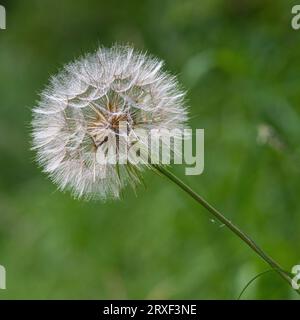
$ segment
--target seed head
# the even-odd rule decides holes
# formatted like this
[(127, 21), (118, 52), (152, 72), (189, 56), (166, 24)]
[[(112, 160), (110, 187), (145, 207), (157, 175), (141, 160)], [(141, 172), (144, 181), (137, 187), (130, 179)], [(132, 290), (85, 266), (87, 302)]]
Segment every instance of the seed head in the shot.
[[(41, 94), (41, 98), (34, 110), (34, 115), (32, 123), (33, 131), (33, 148), (37, 150), (37, 159), (44, 170), (58, 186), (62, 190), (70, 190), (75, 197), (94, 198), (118, 198), (122, 189), (129, 184), (134, 187), (140, 182), (140, 172), (147, 164), (134, 164), (130, 163), (122, 164), (98, 163), (97, 158), (97, 153), (108, 153), (110, 137), (114, 137), (122, 148), (128, 150), (134, 142), (120, 134), (119, 128), (121, 123), (125, 126), (129, 137), (135, 137), (135, 133), (138, 129), (153, 130), (183, 128), (187, 118), (187, 113), (184, 104), (184, 94), (178, 87), (177, 79), (162, 70), (163, 63), (157, 59), (135, 51), (130, 46), (114, 46), (108, 49), (102, 47), (94, 53), (86, 56), (65, 66), (61, 72), (51, 78), (50, 83)], [(119, 146), (116, 151), (118, 155)]]

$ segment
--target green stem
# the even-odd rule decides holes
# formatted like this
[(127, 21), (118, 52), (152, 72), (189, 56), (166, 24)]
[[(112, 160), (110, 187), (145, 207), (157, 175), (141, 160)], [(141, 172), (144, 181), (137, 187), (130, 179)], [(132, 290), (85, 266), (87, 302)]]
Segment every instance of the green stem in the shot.
[[(292, 286), (292, 279), (288, 272), (284, 271), (284, 269), (272, 258), (267, 254), (244, 232), (223, 215), (223, 214), (211, 205), (204, 199), (194, 191), (180, 179), (168, 170), (166, 168), (156, 165), (155, 164), (154, 168), (173, 182), (193, 198), (200, 204), (204, 207), (216, 218), (228, 228), (244, 242), (253, 250), (268, 264), (286, 281)], [(299, 295), (299, 291), (295, 290)]]

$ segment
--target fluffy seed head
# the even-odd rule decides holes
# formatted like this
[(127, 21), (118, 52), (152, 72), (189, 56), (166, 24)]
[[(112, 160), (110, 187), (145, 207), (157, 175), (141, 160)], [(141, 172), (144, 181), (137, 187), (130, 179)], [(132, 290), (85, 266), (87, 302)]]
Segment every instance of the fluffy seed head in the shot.
[(183, 128), (187, 118), (187, 113), (184, 104), (184, 93), (178, 88), (178, 84), (175, 78), (162, 70), (163, 63), (157, 59), (135, 51), (129, 46), (115, 46), (109, 49), (101, 48), (95, 52), (65, 66), (61, 72), (51, 78), (50, 83), (41, 94), (41, 98), (34, 110), (34, 115), (32, 123), (33, 131), (33, 148), (37, 150), (37, 158), (44, 170), (58, 186), (62, 190), (70, 190), (75, 197), (94, 198), (118, 198), (122, 189), (129, 184), (134, 187), (140, 182), (140, 172), (146, 165), (118, 164), (100, 164), (97, 160), (96, 152), (107, 152), (108, 136), (115, 136), (120, 145), (128, 149), (133, 143), (130, 139), (126, 139), (118, 134), (118, 127), (121, 122), (126, 124), (130, 136), (134, 136), (135, 131), (139, 129), (153, 130)]

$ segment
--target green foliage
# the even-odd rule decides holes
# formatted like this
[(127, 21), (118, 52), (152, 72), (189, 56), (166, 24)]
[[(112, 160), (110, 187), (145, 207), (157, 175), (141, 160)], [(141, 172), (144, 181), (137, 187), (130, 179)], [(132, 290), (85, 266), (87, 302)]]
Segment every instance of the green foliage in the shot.
[[(300, 208), (298, 198), (300, 189), (299, 148), (300, 126), (300, 65), (299, 61), (300, 31), (294, 31), (290, 26), (292, 1), (226, 0), (168, 0), (90, 1), (11, 0), (0, 2), (7, 8), (7, 30), (0, 33), (0, 262), (7, 270), (7, 291), (0, 291), (0, 298), (92, 298), (96, 299), (123, 298), (212, 298), (235, 299), (250, 279), (268, 268), (245, 245), (219, 224), (211, 221), (209, 215), (175, 186), (150, 172), (145, 175), (146, 187), (140, 187), (136, 195), (130, 191), (125, 192), (123, 201), (111, 203), (73, 201), (68, 194), (60, 194), (34, 163), (34, 153), (30, 151), (30, 132), (31, 108), (50, 75), (65, 63), (87, 51), (93, 50), (100, 44), (108, 46), (115, 42), (130, 43), (165, 60), (168, 69), (178, 75), (183, 85), (188, 91), (192, 128), (205, 128), (205, 171), (201, 176), (183, 177), (185, 168), (177, 166), (173, 169), (195, 189), (251, 235), (259, 244), (288, 270), (300, 261)], [(275, 273), (258, 278), (242, 298), (292, 299), (296, 297), (288, 287)]]

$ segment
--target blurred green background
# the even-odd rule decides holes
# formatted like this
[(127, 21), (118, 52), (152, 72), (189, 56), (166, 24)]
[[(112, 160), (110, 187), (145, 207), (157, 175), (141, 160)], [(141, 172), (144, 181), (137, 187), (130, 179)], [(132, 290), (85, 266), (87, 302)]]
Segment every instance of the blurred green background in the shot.
[[(172, 169), (188, 183), (252, 236), (259, 244), (288, 270), (295, 264), (300, 264), (300, 205), (298, 200), (300, 188), (300, 56), (300, 32), (291, 28), (291, 8), (297, 1), (277, 0), (131, 0), (125, 1), (83, 0), (71, 1), (43, 0), (1, 0), (7, 11), (7, 30), (0, 30), (0, 263), (7, 268), (7, 290), (0, 290), (0, 299), (63, 299), (68, 298), (91, 299), (235, 299), (250, 278), (269, 268), (251, 250), (227, 230), (212, 220), (208, 213), (172, 184), (151, 172), (145, 174), (146, 188), (140, 186), (137, 196), (129, 190), (122, 201), (105, 203), (75, 201), (67, 194), (61, 194), (34, 163), (34, 153), (30, 151), (30, 132), (31, 110), (51, 74), (56, 73), (63, 64), (101, 45), (109, 46), (115, 42), (128, 43), (153, 54), (166, 61), (166, 67), (177, 75), (188, 92), (192, 128), (205, 128), (205, 172), (200, 176), (184, 176), (184, 166), (176, 166)], [(275, 274), (269, 273), (256, 281), (244, 295), (244, 299), (296, 299), (294, 292)]]

